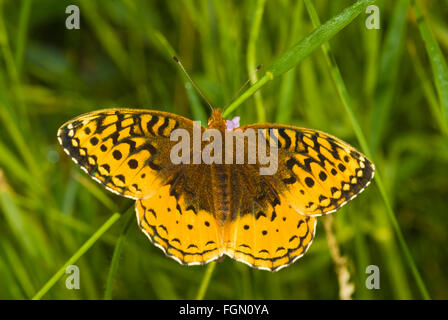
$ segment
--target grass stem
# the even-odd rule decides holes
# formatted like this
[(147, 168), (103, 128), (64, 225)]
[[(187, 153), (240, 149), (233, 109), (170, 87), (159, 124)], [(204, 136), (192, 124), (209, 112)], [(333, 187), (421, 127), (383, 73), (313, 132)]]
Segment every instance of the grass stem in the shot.
[(77, 262), (79, 258), (83, 256), (96, 242), (114, 223), (120, 219), (121, 215), (120, 213), (114, 213), (89, 239), (84, 243), (50, 279), (35, 295), (32, 299), (35, 300), (40, 300), (56, 283), (64, 274), (68, 266), (73, 264)]
[(210, 262), (207, 267), (203, 278), (197, 295), (196, 298), (196, 300), (203, 300), (204, 297), (207, 290), (208, 286), (210, 282), (211, 277), (216, 266), (216, 262), (214, 261), (212, 262)]

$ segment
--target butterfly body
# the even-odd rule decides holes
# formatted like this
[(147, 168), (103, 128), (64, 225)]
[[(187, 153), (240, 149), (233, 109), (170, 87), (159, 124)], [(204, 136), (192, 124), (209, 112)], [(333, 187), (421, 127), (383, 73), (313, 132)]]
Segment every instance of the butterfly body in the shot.
[[(208, 122), (208, 128), (198, 127), (193, 121), (171, 113), (157, 111), (129, 109), (107, 109), (83, 115), (68, 122), (59, 129), (58, 138), (65, 151), (84, 171), (111, 191), (136, 200), (136, 210), (139, 226), (152, 242), (175, 260), (186, 265), (203, 264), (226, 255), (256, 268), (276, 271), (294, 262), (306, 252), (314, 237), (316, 225), (316, 217), (335, 211), (362, 191), (373, 178), (374, 166), (366, 157), (341, 140), (320, 131), (278, 124), (256, 124), (228, 129), (220, 110), (214, 110)], [(267, 142), (267, 154), (278, 152), (276, 160), (277, 171), (269, 175), (260, 174), (261, 164), (259, 160), (251, 163), (247, 161), (252, 153), (247, 145), (242, 148), (232, 146), (231, 164), (224, 161), (209, 163), (195, 162), (194, 141), (189, 141), (189, 163), (173, 164), (171, 152), (178, 142), (170, 138), (176, 129), (183, 129), (192, 137), (197, 129), (203, 135), (207, 129), (215, 129), (224, 137), (229, 133), (238, 130), (247, 134), (251, 129), (257, 137)], [(212, 141), (200, 140), (200, 151), (204, 151)], [(217, 150), (226, 156), (229, 151), (223, 143)], [(244, 162), (235, 162), (237, 152), (243, 153)]]

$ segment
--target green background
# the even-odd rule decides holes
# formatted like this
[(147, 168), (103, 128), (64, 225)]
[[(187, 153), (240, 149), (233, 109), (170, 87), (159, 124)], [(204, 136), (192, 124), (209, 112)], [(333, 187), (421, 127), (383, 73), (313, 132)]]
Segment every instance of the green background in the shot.
[[(133, 201), (112, 194), (92, 180), (74, 164), (58, 145), (56, 133), (61, 124), (83, 113), (108, 107), (128, 107), (164, 110), (206, 122), (210, 110), (194, 91), (172, 58), (176, 53), (210, 102), (216, 107), (223, 107), (259, 64), (264, 66), (256, 75), (261, 78), (273, 63), (287, 64), (279, 60), (287, 50), (314, 30), (307, 8), (302, 0), (259, 1), (130, 1), (72, 1), (0, 1), (0, 299), (31, 299), (86, 241), (117, 211), (123, 216), (75, 262), (80, 269), (80, 290), (67, 290), (65, 273), (42, 297), (46, 299), (102, 299), (107, 287), (113, 299), (195, 299), (202, 285), (207, 299), (339, 299), (339, 283), (320, 218), (315, 239), (307, 254), (292, 265), (276, 273), (256, 270), (227, 258), (215, 266), (208, 284), (204, 279), (207, 267), (185, 267), (168, 258), (139, 231), (132, 208)], [(447, 248), (448, 145), (447, 140), (448, 80), (445, 55), (448, 49), (448, 8), (444, 1), (417, 1), (424, 16), (419, 18), (412, 1), (377, 1), (380, 11), (380, 30), (365, 28), (365, 9), (346, 27), (329, 37), (333, 64), (328, 64), (323, 52), (319, 47), (299, 63), (288, 66), (288, 72), (278, 75), (232, 112), (231, 116), (240, 115), (242, 124), (265, 120), (323, 130), (343, 139), (371, 156), (380, 176), (360, 196), (334, 214), (334, 234), (355, 287), (353, 299), (448, 299)], [(340, 13), (355, 1), (312, 1), (320, 20), (324, 22)], [(65, 7), (74, 3), (80, 7), (80, 30), (67, 30)], [(378, 265), (380, 273), (380, 290), (368, 290), (365, 286), (367, 265)], [(119, 238), (123, 240), (119, 258), (112, 259)], [(117, 271), (111, 275), (112, 285), (106, 285), (112, 262)], [(360, 127), (366, 142), (363, 146), (355, 128)], [(348, 89), (345, 97), (338, 94), (342, 87)], [(334, 81), (335, 69), (342, 77)], [(351, 119), (346, 110), (351, 110), (355, 117)]]

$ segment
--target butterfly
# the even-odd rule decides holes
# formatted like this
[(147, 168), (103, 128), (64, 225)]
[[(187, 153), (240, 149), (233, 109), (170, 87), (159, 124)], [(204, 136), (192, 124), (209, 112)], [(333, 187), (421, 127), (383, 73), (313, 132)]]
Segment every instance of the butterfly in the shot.
[[(154, 245), (162, 249), (165, 254), (184, 265), (202, 265), (226, 255), (255, 268), (272, 271), (277, 271), (291, 264), (305, 254), (315, 236), (317, 217), (334, 212), (364, 190), (374, 176), (374, 164), (350, 145), (335, 137), (321, 131), (279, 124), (252, 124), (238, 127), (232, 122), (224, 119), (219, 109), (214, 109), (207, 126), (223, 134), (238, 129), (243, 133), (253, 130), (258, 137), (267, 142), (268, 153), (275, 149), (277, 153), (275, 174), (267, 175), (260, 174), (261, 163), (202, 163), (173, 163), (171, 152), (178, 142), (170, 137), (179, 128), (193, 136), (196, 124), (191, 120), (175, 114), (159, 111), (131, 109), (106, 109), (85, 114), (67, 122), (58, 130), (58, 139), (64, 150), (76, 164), (95, 180), (114, 193), (136, 200), (135, 208), (139, 227)], [(246, 157), (251, 153), (246, 147), (243, 152)], [(201, 150), (207, 146), (207, 142), (201, 141)], [(199, 126), (200, 133), (204, 133), (206, 128)]]

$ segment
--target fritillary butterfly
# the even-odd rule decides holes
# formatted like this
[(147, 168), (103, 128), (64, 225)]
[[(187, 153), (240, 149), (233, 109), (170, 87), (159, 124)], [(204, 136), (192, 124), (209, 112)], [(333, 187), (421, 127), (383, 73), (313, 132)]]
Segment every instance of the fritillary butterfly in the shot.
[[(86, 172), (95, 180), (113, 192), (136, 200), (136, 212), (139, 227), (155, 245), (163, 250), (166, 255), (185, 265), (205, 264), (226, 255), (255, 268), (276, 271), (293, 263), (307, 251), (314, 237), (316, 228), (316, 217), (334, 212), (361, 192), (372, 180), (375, 166), (365, 156), (343, 141), (320, 131), (279, 124), (253, 124), (240, 127), (243, 132), (249, 129), (277, 129), (274, 139), (278, 149), (278, 171), (272, 175), (260, 175), (257, 164), (173, 164), (170, 160), (170, 150), (177, 142), (169, 140), (171, 132), (179, 127), (193, 133), (193, 121), (175, 114), (159, 111), (128, 109), (108, 109), (82, 115), (64, 124), (58, 131), (58, 139), (67, 154)], [(229, 129), (219, 109), (213, 111), (207, 128), (214, 128), (222, 132)]]

